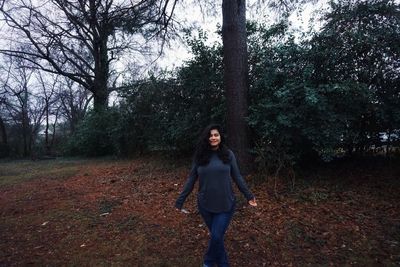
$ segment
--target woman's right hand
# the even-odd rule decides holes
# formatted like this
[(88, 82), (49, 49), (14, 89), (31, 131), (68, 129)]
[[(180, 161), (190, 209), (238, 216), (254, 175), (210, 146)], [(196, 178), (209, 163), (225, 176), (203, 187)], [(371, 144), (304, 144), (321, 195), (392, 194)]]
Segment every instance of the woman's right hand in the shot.
[(258, 206), (257, 205), (257, 203), (255, 198), (252, 199), (248, 201), (249, 205), (253, 206), (254, 207)]

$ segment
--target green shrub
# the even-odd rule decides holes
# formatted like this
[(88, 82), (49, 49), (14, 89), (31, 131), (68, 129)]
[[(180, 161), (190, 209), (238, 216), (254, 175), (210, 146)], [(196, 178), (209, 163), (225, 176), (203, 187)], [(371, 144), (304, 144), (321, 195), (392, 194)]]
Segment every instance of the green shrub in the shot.
[(90, 111), (86, 116), (82, 122), (80, 122), (75, 133), (70, 137), (66, 145), (65, 150), (66, 154), (70, 155), (101, 156), (115, 154), (116, 150), (113, 140), (112, 133), (118, 122), (119, 114), (115, 108), (109, 108), (109, 109), (97, 111)]

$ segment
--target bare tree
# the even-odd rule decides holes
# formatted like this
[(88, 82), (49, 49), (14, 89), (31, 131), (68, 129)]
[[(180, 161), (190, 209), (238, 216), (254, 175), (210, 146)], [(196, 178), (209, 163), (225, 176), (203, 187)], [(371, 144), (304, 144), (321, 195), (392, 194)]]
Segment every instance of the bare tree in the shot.
[(83, 90), (79, 85), (68, 79), (64, 79), (63, 81), (60, 81), (58, 93), (58, 99), (60, 103), (60, 115), (68, 124), (70, 133), (74, 133), (76, 129), (77, 125), (84, 117), (87, 111), (90, 102), (92, 98), (87, 91)]
[(6, 93), (7, 93), (3, 86), (1, 86), (0, 89), (0, 146), (2, 149), (2, 151), (0, 153), (0, 157), (4, 156), (8, 156), (8, 141), (6, 127), (4, 119), (3, 108), (4, 110), (6, 99)]
[[(6, 35), (11, 35), (11, 48), (1, 49), (1, 53), (29, 61), (37, 68), (45, 71), (62, 75), (72, 80), (93, 94), (95, 109), (107, 107), (110, 90), (110, 67), (125, 51), (136, 48), (134, 40), (147, 40), (156, 37), (165, 38), (172, 24), (172, 17), (177, 0), (143, 0), (139, 1), (121, 0), (53, 0), (43, 2), (30, 0), (0, 0), (0, 12), (9, 30)], [(137, 39), (129, 38), (133, 33)], [(136, 44), (137, 51), (141, 49)]]
[[(34, 71), (28, 68), (23, 66), (22, 60), (18, 59), (14, 60), (9, 57), (8, 66), (2, 70), (5, 71), (5, 78), (2, 78), (2, 84), (5, 94), (3, 105), (3, 108), (14, 125), (19, 125), (22, 139), (22, 153), (26, 158), (30, 153), (32, 137), (32, 125), (30, 119), (30, 99), (31, 95), (28, 89), (31, 85), (31, 80)], [(40, 115), (36, 119), (40, 120)]]
[[(8, 141), (5, 123), (3, 117), (3, 115), (0, 108), (0, 157), (4, 157), (9, 155)], [(3, 103), (4, 102), (0, 102), (0, 107)]]
[[(24, 157), (37, 154), (33, 147), (38, 141), (42, 141), (40, 134), (44, 128), (44, 142), (46, 154), (50, 154), (54, 142), (56, 125), (60, 112), (62, 106), (58, 91), (60, 88), (59, 76), (46, 74), (26, 66), (22, 59), (10, 57), (4, 57), (4, 63), (0, 69), (0, 83), (2, 86), (0, 101), (0, 116), (4, 127), (7, 125), (11, 134), (12, 146), (17, 155), (22, 149), (21, 153)], [(4, 128), (4, 136), (7, 138), (7, 132)]]
[[(59, 117), (59, 113), (61, 105), (59, 105), (60, 100), (57, 96), (57, 92), (59, 81), (59, 75), (49, 75), (43, 76), (42, 72), (38, 72), (37, 78), (41, 88), (41, 90), (39, 93), (39, 97), (43, 100), (44, 104), (45, 128), (44, 135), (45, 133), (45, 151), (47, 155), (51, 155), (51, 152), (54, 141), (57, 122)], [(53, 123), (52, 132), (51, 139), (49, 138), (50, 132), (50, 127)]]

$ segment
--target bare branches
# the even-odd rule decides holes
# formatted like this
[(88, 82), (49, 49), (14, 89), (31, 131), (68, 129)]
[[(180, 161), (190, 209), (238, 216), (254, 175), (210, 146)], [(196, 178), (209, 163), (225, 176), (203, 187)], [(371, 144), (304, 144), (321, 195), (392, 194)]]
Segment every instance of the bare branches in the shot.
[(266, 4), (273, 10), (279, 14), (281, 14), (285, 16), (289, 16), (293, 10), (294, 10), (299, 6), (303, 5), (310, 2), (313, 3), (317, 2), (319, 0), (258, 0), (257, 3), (260, 4)]
[(120, 55), (135, 49), (141, 50), (143, 48), (133, 46), (132, 36), (136, 36), (136, 40), (147, 40), (160, 37), (163, 45), (168, 32), (173, 22), (173, 15), (177, 0), (147, 0), (135, 1), (121, 0), (117, 1), (109, 0), (105, 1), (93, 0), (49, 0), (40, 5), (35, 2), (24, 0), (0, 1), (0, 19), (7, 24), (8, 34), (13, 33), (12, 38), (4, 38), (10, 41), (9, 47), (0, 48), (0, 53), (22, 59), (29, 63), (34, 68), (64, 76), (79, 84), (95, 96), (95, 105), (103, 106), (107, 105), (109, 79), (111, 72), (110, 68), (113, 61), (118, 60)]

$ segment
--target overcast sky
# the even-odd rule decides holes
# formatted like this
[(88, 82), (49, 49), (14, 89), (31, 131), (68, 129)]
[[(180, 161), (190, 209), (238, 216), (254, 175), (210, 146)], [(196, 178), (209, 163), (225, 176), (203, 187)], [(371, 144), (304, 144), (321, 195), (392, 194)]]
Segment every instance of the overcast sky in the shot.
[[(222, 25), (222, 9), (221, 4), (216, 6), (214, 12), (203, 12), (199, 7), (194, 5), (183, 7), (179, 6), (176, 12), (177, 16), (185, 22), (194, 24), (195, 28), (204, 30), (207, 34), (209, 38), (209, 44), (216, 42), (222, 42), (219, 36), (215, 33), (217, 29), (217, 24)], [(328, 0), (320, 0), (315, 3), (310, 3), (303, 6), (303, 10), (297, 10), (288, 18), (292, 25), (291, 29), (294, 30), (307, 31), (313, 18), (316, 19), (316, 11), (328, 8)], [(191, 56), (189, 49), (186, 45), (178, 41), (173, 41), (171, 47), (165, 49), (164, 56), (157, 61), (157, 64), (162, 68), (172, 69), (173, 68), (181, 65), (183, 61), (189, 59)], [(247, 12), (247, 19), (265, 23), (271, 25), (279, 21), (279, 17), (276, 13), (262, 5), (260, 6), (252, 5), (248, 3)], [(318, 28), (318, 23), (314, 22), (313, 24), (314, 28)], [(207, 13), (214, 13), (212, 14), (205, 14)]]

